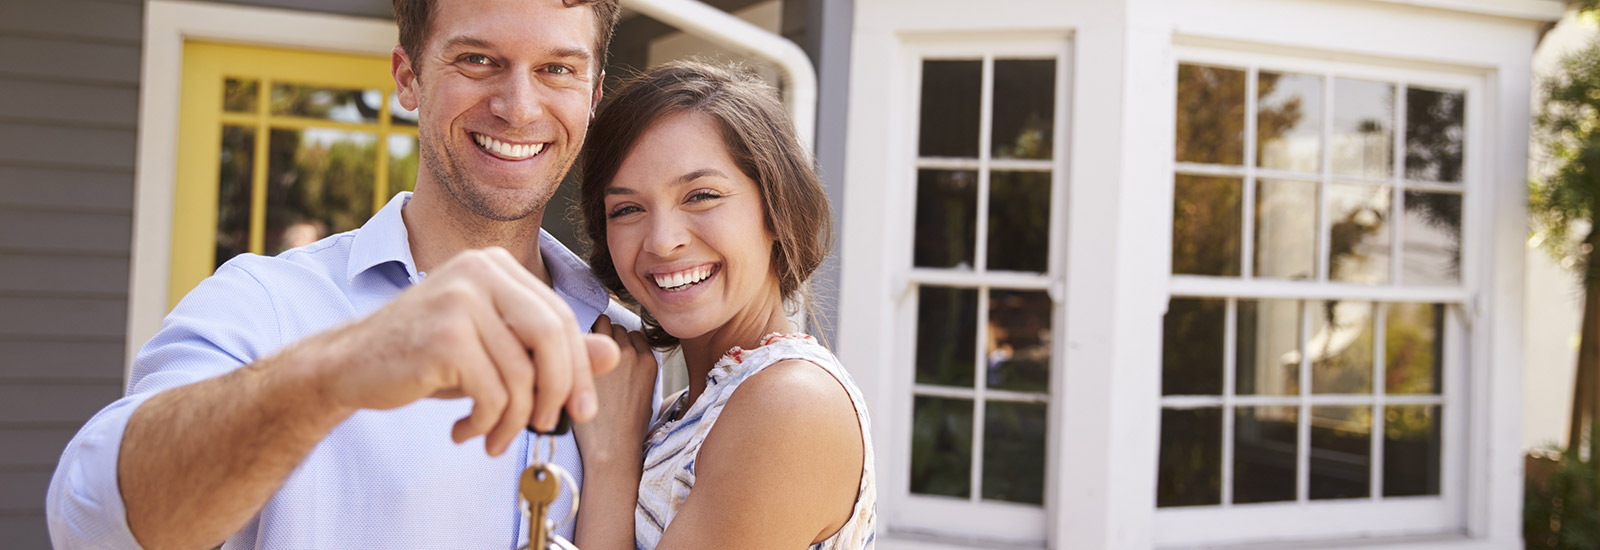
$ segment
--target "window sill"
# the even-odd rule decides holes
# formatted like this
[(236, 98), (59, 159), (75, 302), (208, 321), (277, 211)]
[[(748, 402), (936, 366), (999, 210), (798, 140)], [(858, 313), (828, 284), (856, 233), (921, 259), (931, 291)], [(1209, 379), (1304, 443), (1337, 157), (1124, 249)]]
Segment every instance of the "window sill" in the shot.
[[(1471, 539), (1458, 536), (1440, 537), (1389, 538), (1374, 540), (1254, 543), (1244, 545), (1180, 546), (1163, 546), (1160, 550), (1413, 550), (1522, 550), (1521, 541), (1488, 541)], [(887, 534), (881, 532), (874, 546), (880, 550), (1016, 550), (1045, 548), (1041, 545), (1033, 546), (974, 540), (956, 540), (940, 537), (901, 533)]]

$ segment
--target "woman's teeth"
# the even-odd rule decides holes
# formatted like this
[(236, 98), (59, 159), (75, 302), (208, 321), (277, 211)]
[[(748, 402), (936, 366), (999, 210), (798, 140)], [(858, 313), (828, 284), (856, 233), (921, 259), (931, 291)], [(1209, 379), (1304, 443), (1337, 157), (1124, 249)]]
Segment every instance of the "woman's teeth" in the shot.
[(543, 150), (544, 143), (522, 145), (506, 143), (481, 134), (473, 134), (473, 138), (479, 147), (486, 151), (491, 152), (504, 158), (515, 160), (520, 160), (533, 157)]
[(655, 275), (653, 277), (657, 285), (664, 290), (673, 291), (683, 290), (708, 278), (713, 271), (712, 266), (704, 266), (669, 274)]

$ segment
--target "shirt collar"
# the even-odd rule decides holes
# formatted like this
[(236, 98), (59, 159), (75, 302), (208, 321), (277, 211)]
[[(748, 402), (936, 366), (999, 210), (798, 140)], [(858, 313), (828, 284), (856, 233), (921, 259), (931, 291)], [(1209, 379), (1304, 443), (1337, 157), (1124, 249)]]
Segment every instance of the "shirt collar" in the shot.
[[(420, 279), (410, 248), (408, 234), (401, 213), (411, 196), (411, 192), (401, 192), (394, 197), (357, 232), (350, 254), (347, 276), (351, 281), (362, 273), (389, 262), (397, 262), (403, 265), (410, 280), (417, 283)], [(593, 275), (587, 264), (552, 235), (541, 228), (539, 238), (540, 250), (554, 290), (569, 302), (576, 302), (593, 310), (593, 315), (580, 315), (588, 318), (585, 328), (601, 313), (607, 310), (610, 303), (608, 291)]]
[(402, 191), (394, 196), (388, 203), (366, 222), (356, 234), (354, 242), (351, 246), (347, 275), (348, 280), (352, 282), (360, 274), (389, 262), (398, 262), (404, 266), (409, 280), (416, 283), (420, 278), (410, 248), (407, 230), (402, 217), (402, 209), (409, 201), (412, 192)]

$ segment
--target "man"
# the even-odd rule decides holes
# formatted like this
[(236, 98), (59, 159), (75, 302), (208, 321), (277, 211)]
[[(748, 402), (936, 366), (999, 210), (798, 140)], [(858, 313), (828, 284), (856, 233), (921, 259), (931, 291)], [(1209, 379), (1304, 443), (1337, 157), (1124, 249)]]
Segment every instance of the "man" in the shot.
[[(617, 18), (617, 0), (393, 0), (402, 43), (391, 54), (399, 102), (418, 111), (422, 164), (413, 195), (400, 194), (361, 228), (270, 258), (246, 255), (230, 261), (183, 299), (136, 358), (128, 396), (107, 407), (84, 427), (63, 454), (46, 500), (52, 540), (57, 548), (230, 548), (513, 548), (528, 537), (514, 496), (520, 471), (533, 459), (525, 427), (552, 428), (563, 407), (580, 423), (597, 416), (593, 376), (614, 367), (619, 349), (606, 337), (582, 334), (602, 313), (636, 327), (637, 320), (614, 304), (577, 258), (537, 227), (547, 202), (577, 155), (601, 92), (606, 46)], [(581, 478), (581, 466), (571, 437), (563, 437), (553, 459)], [(550, 511), (559, 518), (571, 507), (565, 495)], [(482, 435), (482, 446), (459, 444)]]

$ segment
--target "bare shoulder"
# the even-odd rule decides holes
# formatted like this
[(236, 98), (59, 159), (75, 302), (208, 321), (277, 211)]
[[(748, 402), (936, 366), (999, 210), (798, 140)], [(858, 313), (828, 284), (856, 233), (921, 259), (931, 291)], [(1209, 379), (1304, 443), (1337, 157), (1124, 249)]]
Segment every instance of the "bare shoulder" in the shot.
[(786, 540), (785, 544), (818, 542), (836, 531), (850, 518), (863, 472), (864, 447), (861, 429), (852, 400), (840, 382), (821, 367), (805, 360), (786, 360), (769, 366), (744, 381), (734, 392), (707, 437), (696, 462), (697, 478), (694, 493), (702, 496), (698, 504), (717, 509), (716, 518), (736, 517), (772, 530), (771, 536)]

